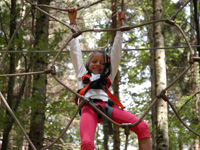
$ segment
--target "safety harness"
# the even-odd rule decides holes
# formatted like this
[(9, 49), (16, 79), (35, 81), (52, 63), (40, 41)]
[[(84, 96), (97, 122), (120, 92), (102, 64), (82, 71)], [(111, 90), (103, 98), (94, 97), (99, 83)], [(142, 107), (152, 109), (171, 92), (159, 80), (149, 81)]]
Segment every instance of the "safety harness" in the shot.
[[(84, 95), (90, 88), (97, 89), (101, 89), (105, 91), (108, 95), (109, 98), (117, 105), (123, 109), (125, 108), (117, 98), (110, 92), (109, 87), (111, 86), (111, 82), (109, 78), (108, 77), (102, 78), (104, 79), (100, 78), (97, 80), (91, 82), (90, 77), (92, 75), (88, 74), (85, 74), (87, 75), (82, 76), (82, 80), (85, 85), (85, 87), (79, 90), (78, 89), (78, 93), (81, 95)], [(78, 97), (75, 98), (75, 103), (78, 104)]]

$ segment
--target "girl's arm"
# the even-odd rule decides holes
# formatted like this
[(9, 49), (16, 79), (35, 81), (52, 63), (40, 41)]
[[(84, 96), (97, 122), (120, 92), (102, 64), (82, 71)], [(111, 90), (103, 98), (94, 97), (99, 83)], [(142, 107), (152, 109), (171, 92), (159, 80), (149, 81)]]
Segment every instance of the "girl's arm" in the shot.
[[(117, 33), (115, 37), (113, 45), (111, 51), (111, 72), (110, 77), (112, 83), (117, 73), (119, 64), (120, 64), (121, 59), (122, 55), (122, 33), (121, 31), (117, 31)], [(125, 13), (123, 12), (119, 12), (118, 15), (118, 28), (120, 28), (123, 24), (122, 25), (122, 20), (126, 21), (124, 20), (126, 20)]]
[(73, 65), (75, 70), (76, 76), (77, 77), (81, 77), (87, 72), (85, 67), (84, 62), (82, 58), (82, 54), (80, 46), (79, 40), (78, 38), (74, 38), (70, 43), (70, 54), (72, 62)]
[[(82, 54), (79, 41), (78, 37), (73, 39), (72, 40), (70, 43), (70, 54), (73, 66), (74, 66), (75, 72), (77, 77), (82, 77), (83, 73), (84, 75), (86, 71), (85, 65), (84, 67), (84, 62), (82, 58)], [(77, 13), (77, 9), (73, 8), (68, 10), (68, 14), (70, 21), (70, 25), (77, 31), (76, 19)]]
[(112, 82), (113, 82), (118, 70), (119, 65), (121, 60), (122, 54), (122, 33), (121, 31), (117, 31), (117, 33), (115, 37), (113, 45), (111, 49), (111, 55), (110, 60), (111, 58), (110, 62), (111, 60), (111, 73), (109, 77), (111, 81)]

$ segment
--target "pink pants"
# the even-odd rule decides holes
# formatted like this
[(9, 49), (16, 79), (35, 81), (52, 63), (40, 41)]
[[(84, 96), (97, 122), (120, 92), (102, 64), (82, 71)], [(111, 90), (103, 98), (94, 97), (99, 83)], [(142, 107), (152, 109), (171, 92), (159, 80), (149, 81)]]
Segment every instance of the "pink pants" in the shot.
[[(81, 150), (94, 150), (94, 139), (96, 130), (97, 122), (98, 124), (98, 119), (97, 115), (94, 111), (89, 105), (85, 105), (82, 109), (81, 114), (80, 127), (81, 145)], [(113, 106), (112, 116), (111, 119), (120, 124), (125, 123), (132, 123), (136, 122), (139, 118), (138, 118), (132, 114), (127, 111), (121, 109), (114, 105)], [(141, 121), (141, 122), (131, 128), (130, 130), (136, 133), (138, 137), (138, 140), (145, 138), (150, 137), (149, 127), (147, 123), (143, 121)], [(95, 104), (100, 104), (104, 109), (105, 107), (106, 102), (98, 102)]]

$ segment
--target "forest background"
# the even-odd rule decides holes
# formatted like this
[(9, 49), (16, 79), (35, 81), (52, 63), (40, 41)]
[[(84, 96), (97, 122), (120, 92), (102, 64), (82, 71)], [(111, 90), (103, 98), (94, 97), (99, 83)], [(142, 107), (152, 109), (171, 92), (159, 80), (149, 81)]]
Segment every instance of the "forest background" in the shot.
[[(154, 25), (148, 25), (132, 29), (124, 32), (123, 49), (123, 55), (119, 69), (118, 75), (113, 86), (113, 90), (125, 106), (128, 111), (140, 117), (150, 105), (153, 99), (152, 88), (158, 79), (152, 72), (153, 65), (152, 64), (153, 53), (157, 51), (163, 51), (165, 54), (164, 60), (165, 62), (164, 66), (167, 85), (180, 75), (187, 65), (190, 60), (190, 53), (180, 32), (173, 26), (163, 22), (161, 32), (164, 38), (161, 37), (164, 44), (162, 50), (151, 43), (156, 40), (153, 33)], [(38, 150), (54, 141), (65, 127), (77, 109), (73, 101), (75, 96), (58, 83), (55, 80), (49, 73), (42, 75), (37, 75), (18, 77), (0, 77), (0, 90), (5, 97), (8, 103), (35, 145)], [(70, 29), (44, 14), (33, 8), (18, 32), (0, 68), (0, 74), (8, 74), (37, 71), (42, 71), (49, 68), (57, 53), (65, 44), (70, 35)], [(127, 1), (105, 0), (95, 5), (79, 10), (77, 20), (78, 30), (93, 29), (105, 29), (116, 28), (116, 12), (121, 10), (122, 6), (122, 2), (127, 19), (125, 26), (130, 26), (139, 25), (151, 21), (156, 18), (155, 15), (156, 8), (155, 3), (160, 2), (160, 12), (162, 12), (162, 18), (168, 19), (173, 15), (185, 4), (185, 0), (174, 1), (170, 0), (143, 0)], [(167, 125), (161, 132), (157, 124), (158, 113), (151, 111), (145, 116), (144, 120), (149, 124), (152, 138), (152, 145), (154, 150), (159, 149), (160, 145), (163, 149), (178, 150), (188, 149), (195, 150), (199, 150), (199, 137), (189, 131), (182, 125), (165, 101), (165, 116), (167, 118), (163, 124)], [(165, 93), (183, 120), (191, 128), (200, 134), (199, 89), (199, 64), (195, 62), (193, 70), (189, 70), (186, 75), (177, 82)], [(31, 6), (26, 1), (2, 0), (0, 3), (0, 59), (2, 58), (10, 39), (20, 21)], [(32, 149), (16, 123), (6, 108), (3, 102), (0, 100), (0, 146), (2, 150)], [(175, 21), (181, 27), (193, 48), (196, 56), (199, 56), (200, 48), (199, 22), (200, 10), (199, 1), (193, 0), (178, 14)], [(83, 58), (86, 59), (90, 52), (99, 49), (105, 49), (112, 46), (114, 32), (87, 32), (80, 35), (81, 48), (83, 51)], [(95, 149), (123, 149), (125, 144), (125, 139), (124, 130), (114, 128), (115, 134), (109, 137), (104, 130), (102, 124), (98, 124), (95, 140)], [(63, 52), (58, 58), (55, 63), (56, 71), (56, 76), (68, 86), (76, 91), (76, 82), (74, 70), (69, 55), (69, 45), (67, 45)], [(53, 145), (50, 149), (80, 149), (79, 124), (80, 116), (77, 116), (70, 127), (61, 139)], [(91, 0), (55, 0), (51, 1), (45, 0), (39, 0), (36, 4), (44, 4), (65, 9), (75, 7), (77, 8), (95, 2)], [(41, 8), (65, 23), (69, 24), (67, 12), (49, 8), (41, 7)], [(132, 149), (138, 147), (137, 137), (133, 132), (129, 136), (128, 149)], [(156, 105), (153, 109), (160, 106)]]

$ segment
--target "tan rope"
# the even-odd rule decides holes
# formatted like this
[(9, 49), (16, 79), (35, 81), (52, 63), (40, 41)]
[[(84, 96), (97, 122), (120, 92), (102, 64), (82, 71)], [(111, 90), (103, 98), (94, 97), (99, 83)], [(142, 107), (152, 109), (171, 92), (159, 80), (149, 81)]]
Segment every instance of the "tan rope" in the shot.
[(37, 150), (30, 139), (29, 138), (29, 137), (26, 133), (24, 129), (17, 118), (8, 104), (4, 97), (2, 93), (0, 92), (1, 99), (2, 99), (6, 107), (11, 115), (14, 119), (18, 125), (20, 129), (30, 144), (33, 150)]
[(181, 10), (182, 12), (182, 9), (192, 0), (188, 0), (174, 15), (172, 15), (170, 19), (173, 20), (175, 20), (176, 17)]
[(33, 75), (44, 74), (48, 74), (54, 72), (50, 69), (47, 69), (49, 70), (35, 72), (22, 73), (10, 74), (4, 74), (0, 75), (0, 77), (9, 77), (22, 76)]
[(31, 9), (29, 9), (26, 13), (23, 19), (21, 20), (14, 33), (9, 41), (8, 45), (5, 52), (2, 57), (0, 63), (0, 69), (2, 64), (2, 63), (5, 58), (6, 55), (10, 47), (12, 42), (13, 42), (14, 38), (15, 37), (17, 33), (24, 21), (27, 17), (31, 11)]
[(95, 106), (92, 104), (90, 100), (83, 96), (79, 94), (67, 86), (62, 82), (54, 75), (53, 74), (54, 79), (68, 90), (72, 93), (79, 97), (80, 99), (84, 101), (94, 109), (96, 110), (94, 111), (96, 111), (101, 115), (107, 119), (109, 121), (116, 125), (120, 126), (122, 126), (111, 119), (100, 110)]
[(78, 108), (74, 114), (65, 128), (61, 133), (52, 143), (41, 149), (42, 150), (43, 150), (47, 149), (51, 147), (65, 134), (66, 134), (66, 132), (69, 128), (74, 119), (77, 115), (78, 114), (82, 107), (85, 103), (85, 101), (83, 101), (79, 104)]
[[(42, 4), (39, 4), (36, 6), (40, 7), (44, 7), (58, 10), (63, 11), (67, 11), (70, 9), (64, 9), (51, 6)], [(97, 1), (93, 3), (84, 5), (84, 6), (77, 8), (78, 11), (82, 9), (84, 9), (90, 7), (99, 3), (103, 1), (104, 0), (100, 0), (98, 1)]]
[(171, 107), (177, 117), (182, 124), (190, 131), (200, 137), (200, 134), (195, 131), (188, 126), (181, 118), (172, 104), (169, 100), (167, 96), (165, 95), (165, 91), (164, 90), (160, 93), (159, 97), (166, 101), (167, 103), (168, 101), (168, 103)]
[(28, 3), (31, 4), (32, 7), (35, 8), (46, 15), (52, 18), (62, 24), (71, 29), (72, 32), (75, 32), (75, 30), (67, 24), (64, 22), (51, 15), (37, 6), (37, 5), (33, 3), (29, 0), (24, 0)]

